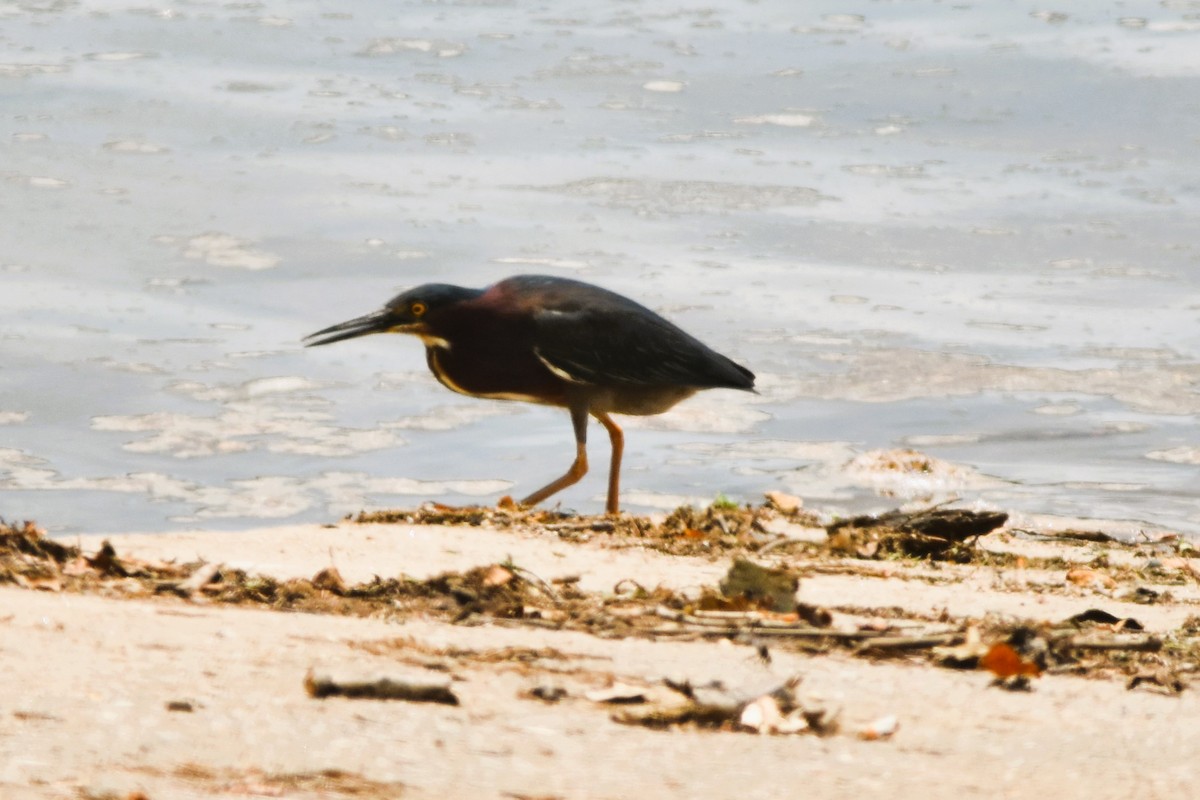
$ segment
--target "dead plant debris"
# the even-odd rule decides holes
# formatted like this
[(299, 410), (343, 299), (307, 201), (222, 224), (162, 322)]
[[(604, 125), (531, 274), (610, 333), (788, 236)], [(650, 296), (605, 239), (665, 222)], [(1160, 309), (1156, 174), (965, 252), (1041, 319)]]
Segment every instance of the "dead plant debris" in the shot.
[(489, 526), (501, 529), (515, 528), (545, 530), (568, 540), (587, 540), (598, 534), (610, 534), (611, 542), (651, 548), (670, 554), (687, 555), (721, 554), (733, 550), (752, 552), (769, 545), (777, 545), (781, 537), (768, 530), (768, 524), (777, 520), (809, 527), (820, 527), (819, 517), (803, 510), (800, 499), (772, 492), (772, 498), (759, 507), (720, 502), (702, 509), (684, 505), (660, 520), (631, 515), (589, 517), (555, 509), (523, 509), (513, 504), (501, 504), (495, 507), (453, 507), (429, 502), (416, 509), (363, 512), (346, 520), (359, 524), (397, 523), (410, 524)]
[[(727, 690), (720, 684), (700, 687), (666, 681), (660, 686), (642, 688), (621, 686), (622, 704), (645, 706), (612, 713), (612, 719), (617, 722), (660, 730), (683, 725), (773, 735), (799, 734), (804, 733), (826, 736), (839, 732), (838, 713), (811, 701), (802, 701), (798, 694), (799, 676), (793, 677), (765, 693), (744, 697)], [(595, 702), (613, 702), (604, 691), (588, 695)]]
[(304, 688), (308, 695), (316, 700), (331, 697), (342, 697), (356, 699), (397, 700), (458, 705), (459, 701), (447, 682), (422, 680), (400, 679), (385, 676), (369, 679), (349, 680), (315, 674), (309, 671), (304, 680)]
[[(797, 606), (796, 593), (799, 587), (799, 578), (789, 570), (761, 566), (745, 559), (737, 558), (719, 585), (721, 597), (727, 602), (720, 604), (720, 610), (745, 610), (749, 608), (782, 614), (795, 613)], [(701, 608), (706, 608), (702, 602)]]
[(1168, 695), (1177, 695), (1183, 692), (1187, 684), (1176, 669), (1165, 667), (1145, 669), (1132, 676), (1127, 682), (1126, 688), (1131, 690), (1139, 686), (1152, 687)]
[(190, 789), (217, 796), (286, 797), (292, 800), (326, 800), (333, 797), (353, 797), (362, 800), (392, 800), (406, 795), (406, 786), (398, 782), (373, 780), (358, 774), (338, 769), (329, 769), (307, 772), (270, 772), (258, 769), (214, 768), (194, 763), (186, 763), (169, 770), (147, 767), (133, 768), (137, 772), (150, 776), (174, 779)]
[(858, 731), (858, 737), (865, 741), (878, 741), (890, 739), (900, 728), (899, 718), (894, 715), (886, 715), (871, 722)]
[[(903, 608), (857, 609), (852, 603), (828, 609), (797, 603), (797, 587), (805, 574), (843, 572), (870, 579), (915, 573), (862, 560), (890, 553), (898, 557), (996, 564), (973, 540), (1004, 524), (1005, 514), (940, 509), (859, 517), (830, 525), (829, 544), (803, 542), (800, 552), (775, 550), (766, 564), (756, 554), (771, 537), (765, 524), (782, 517), (812, 526), (801, 505), (778, 497), (758, 508), (723, 505), (703, 510), (681, 508), (656, 524), (641, 517), (586, 518), (555, 511), (499, 509), (454, 509), (430, 504), (414, 511), (359, 516), (359, 521), (401, 520), (416, 523), (542, 526), (563, 538), (602, 535), (616, 546), (639, 546), (727, 558), (730, 566), (721, 584), (686, 592), (622, 581), (609, 593), (582, 592), (578, 580), (541, 577), (512, 563), (492, 564), (418, 580), (401, 574), (350, 585), (331, 567), (307, 579), (280, 579), (213, 564), (144, 561), (123, 556), (106, 542), (94, 555), (49, 538), (33, 522), (11, 525), (0, 521), (0, 582), (43, 591), (94, 593), (122, 597), (160, 597), (174, 602), (254, 605), (283, 611), (395, 618), (426, 617), (455, 623), (535, 626), (587, 632), (598, 636), (661, 639), (728, 639), (766, 652), (791, 649), (818, 654), (835, 650), (866, 659), (903, 658), (958, 669), (988, 669), (999, 679), (1026, 682), (1040, 674), (1064, 674), (1122, 679), (1132, 686), (1183, 687), (1183, 676), (1200, 669), (1200, 614), (1173, 631), (1148, 636), (1138, 620), (1095, 608), (1056, 623), (930, 615)], [(468, 654), (468, 661), (512, 664), (539, 674), (553, 670), (554, 653), (522, 652)], [(1103, 552), (1085, 568), (1135, 590), (1146, 578), (1144, 571), (1114, 566)], [(962, 578), (944, 571), (915, 577), (953, 584)], [(709, 719), (709, 710), (700, 706), (678, 713), (691, 720)], [(1142, 545), (1109, 543), (1105, 552), (1132, 551)]]
[(1002, 512), (980, 512), (958, 509), (933, 508), (914, 512), (891, 511), (877, 516), (858, 516), (833, 522), (825, 528), (830, 537), (829, 547), (836, 552), (863, 558), (878, 558), (897, 555), (965, 563), (973, 560), (974, 540), (1004, 525), (1009, 515)]

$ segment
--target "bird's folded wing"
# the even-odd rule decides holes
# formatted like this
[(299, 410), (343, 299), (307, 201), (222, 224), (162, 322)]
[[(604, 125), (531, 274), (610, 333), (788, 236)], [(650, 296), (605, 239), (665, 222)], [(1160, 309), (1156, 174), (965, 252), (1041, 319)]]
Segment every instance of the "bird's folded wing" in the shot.
[(699, 387), (741, 385), (747, 380), (733, 363), (665, 320), (617, 309), (545, 310), (535, 315), (535, 352), (552, 371), (572, 381), (591, 384), (610, 384), (695, 386)]

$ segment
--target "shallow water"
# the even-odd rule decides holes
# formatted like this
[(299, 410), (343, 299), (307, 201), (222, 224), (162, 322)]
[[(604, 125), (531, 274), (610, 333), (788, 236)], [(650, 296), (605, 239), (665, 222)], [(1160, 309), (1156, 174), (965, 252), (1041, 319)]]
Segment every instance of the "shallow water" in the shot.
[[(635, 510), (785, 488), (823, 509), (862, 509), (955, 495), (1012, 510), (1117, 517), (1200, 532), (1195, 472), (1200, 464), (1197, 206), (1200, 176), (1200, 1), (1065, 4), (1059, 13), (1033, 3), (846, 2), (560, 3), (338, 3), (127, 3), (38, 0), (0, 4), (0, 87), (7, 130), (0, 145), (0, 365), (0, 513), (63, 532), (242, 526), (262, 520), (330, 520), (365, 506), (484, 501), (529, 491), (565, 469), (573, 450), (564, 412), (453, 396), (427, 376), (419, 342), (383, 336), (305, 352), (301, 335), (376, 307), (400, 288), (433, 279), (479, 286), (517, 271), (581, 277), (637, 297), (758, 373), (760, 394), (705, 392), (664, 417), (630, 421), (625, 503)], [(875, 449), (906, 447), (953, 463), (943, 479), (884, 480), (862, 464)], [(560, 497), (566, 507), (598, 511), (605, 483), (600, 469)], [(603, 431), (593, 425), (593, 464), (606, 462)]]

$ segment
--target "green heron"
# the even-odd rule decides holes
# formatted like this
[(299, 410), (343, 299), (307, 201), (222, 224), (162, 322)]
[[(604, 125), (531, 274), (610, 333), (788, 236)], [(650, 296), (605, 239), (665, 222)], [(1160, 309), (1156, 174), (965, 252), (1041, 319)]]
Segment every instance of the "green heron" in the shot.
[(713, 350), (651, 310), (617, 293), (579, 281), (549, 276), (523, 275), (508, 278), (481, 290), (437, 283), (423, 285), (397, 295), (378, 311), (323, 329), (305, 338), (306, 346), (317, 346), (375, 333), (408, 333), (422, 339), (428, 366), (439, 382), (451, 390), (474, 397), (517, 400), (566, 408), (570, 413), (576, 441), (576, 458), (565, 474), (521, 500), (523, 505), (534, 505), (578, 481), (587, 473), (586, 436), (588, 415), (595, 417), (608, 431), (612, 447), (606, 509), (609, 514), (618, 514), (619, 476), (625, 437), (610, 414), (649, 415), (662, 413), (703, 388), (729, 388), (753, 391), (754, 373)]

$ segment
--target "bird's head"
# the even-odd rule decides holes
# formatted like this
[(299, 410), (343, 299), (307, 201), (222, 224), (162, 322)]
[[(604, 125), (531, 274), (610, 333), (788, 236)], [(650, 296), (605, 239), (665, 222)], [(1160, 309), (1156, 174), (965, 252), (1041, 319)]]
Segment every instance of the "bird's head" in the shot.
[(443, 341), (438, 333), (438, 322), (448, 318), (459, 304), (478, 297), (482, 291), (445, 284), (426, 284), (404, 292), (391, 299), (382, 309), (323, 329), (305, 337), (305, 346), (317, 346), (376, 333), (406, 333), (418, 336), (430, 345)]

